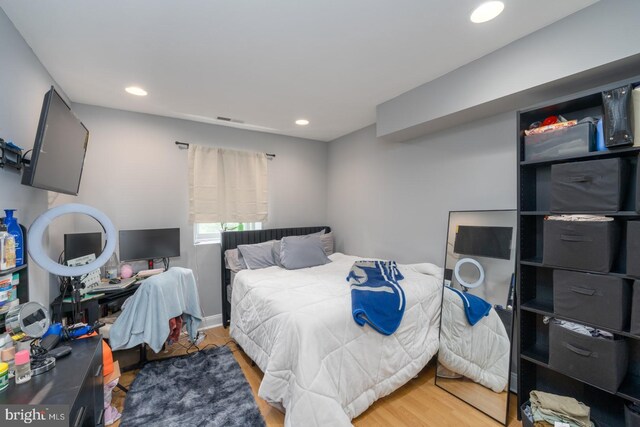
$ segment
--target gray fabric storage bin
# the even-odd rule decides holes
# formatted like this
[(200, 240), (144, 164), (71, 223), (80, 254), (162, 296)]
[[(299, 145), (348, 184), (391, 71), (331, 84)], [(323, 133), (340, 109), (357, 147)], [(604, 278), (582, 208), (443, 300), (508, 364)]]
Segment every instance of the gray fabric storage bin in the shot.
[(575, 156), (579, 156), (587, 153), (591, 151), (596, 151), (596, 128), (594, 124), (590, 123), (582, 123), (571, 127), (557, 129), (553, 131), (525, 136), (524, 152), (525, 160), (541, 160)]
[(630, 325), (630, 333), (636, 335), (640, 336), (640, 281), (636, 280), (634, 283), (633, 288), (632, 305)]
[(569, 221), (545, 220), (543, 227), (543, 263), (547, 265), (600, 272), (609, 272), (618, 251), (619, 235), (619, 225), (614, 221), (593, 222), (589, 221)]
[[(640, 414), (638, 414), (634, 412), (629, 409), (629, 404), (625, 404), (625, 427), (640, 427)], [(523, 418), (523, 426), (524, 424), (524, 416)]]
[(555, 314), (579, 321), (586, 322), (602, 327), (617, 330), (625, 330), (629, 323), (630, 312), (631, 284), (627, 280), (617, 277), (560, 270), (553, 270), (553, 290), (554, 310)]
[(627, 221), (626, 249), (627, 257), (626, 262), (626, 274), (635, 277), (640, 277), (640, 221)]
[(520, 413), (522, 421), (522, 426), (525, 427), (533, 427), (534, 425), (533, 418), (528, 417), (525, 412), (525, 408), (530, 408), (530, 402), (528, 401), (521, 405), (521, 411)]
[(607, 159), (551, 165), (551, 192), (550, 207), (552, 212), (571, 212), (575, 213), (586, 212), (617, 212), (621, 210), (626, 194), (628, 175), (628, 163), (620, 158)]
[(552, 369), (610, 392), (615, 393), (622, 382), (627, 372), (628, 360), (628, 346), (626, 341), (617, 337), (613, 340), (588, 336), (564, 328), (552, 321), (549, 328), (549, 365)]

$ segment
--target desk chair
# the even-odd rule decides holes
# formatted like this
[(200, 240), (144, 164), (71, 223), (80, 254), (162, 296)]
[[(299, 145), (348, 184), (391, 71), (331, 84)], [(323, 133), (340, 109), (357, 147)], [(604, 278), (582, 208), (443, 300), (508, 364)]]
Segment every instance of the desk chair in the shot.
[(122, 313), (112, 327), (110, 333), (110, 340), (115, 350), (131, 348), (144, 342), (156, 353), (160, 352), (167, 338), (170, 334), (170, 320), (181, 315), (185, 325), (192, 341), (197, 339), (198, 329), (203, 317), (200, 307), (198, 291), (193, 272), (187, 268), (173, 267), (166, 272), (146, 279), (126, 305)]

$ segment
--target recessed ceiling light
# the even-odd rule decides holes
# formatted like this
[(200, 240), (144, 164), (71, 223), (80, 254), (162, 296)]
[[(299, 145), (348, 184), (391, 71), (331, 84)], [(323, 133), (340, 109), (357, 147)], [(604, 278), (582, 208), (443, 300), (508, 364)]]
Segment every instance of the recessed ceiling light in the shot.
[(473, 11), (469, 19), (474, 23), (483, 23), (491, 20), (498, 16), (504, 9), (504, 3), (501, 1), (490, 1), (482, 4)]
[(303, 119), (299, 119), (295, 121), (296, 124), (300, 126), (305, 126), (309, 124), (309, 120)]
[(139, 87), (134, 86), (130, 86), (130, 87), (125, 88), (125, 91), (133, 95), (140, 96), (145, 96), (147, 95), (147, 91)]

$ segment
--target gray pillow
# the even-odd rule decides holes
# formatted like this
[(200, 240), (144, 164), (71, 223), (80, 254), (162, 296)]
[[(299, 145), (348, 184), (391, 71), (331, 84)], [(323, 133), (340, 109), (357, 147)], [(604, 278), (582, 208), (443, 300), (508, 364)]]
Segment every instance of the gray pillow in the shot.
[[(325, 254), (328, 256), (334, 253), (334, 243), (333, 239), (332, 232), (326, 234), (324, 229), (319, 232), (309, 234), (308, 236), (319, 236), (321, 240)], [(273, 245), (272, 252), (276, 265), (284, 268), (280, 260), (281, 242), (280, 240), (276, 240)]]
[(307, 235), (303, 236), (292, 236), (284, 237), (280, 243), (280, 262), (281, 266), (287, 269), (298, 269), (321, 265), (331, 262), (327, 257), (324, 251), (322, 242), (319, 235)]
[(238, 249), (225, 250), (225, 266), (231, 271), (235, 273), (247, 268), (246, 264), (243, 259)]
[(248, 269), (260, 269), (276, 265), (272, 252), (272, 247), (275, 240), (249, 245), (238, 245), (238, 249)]
[(281, 247), (281, 242), (282, 241), (278, 240), (273, 243), (272, 250), (272, 255), (276, 264), (277, 265), (284, 268), (282, 264), (281, 263), (280, 255)]

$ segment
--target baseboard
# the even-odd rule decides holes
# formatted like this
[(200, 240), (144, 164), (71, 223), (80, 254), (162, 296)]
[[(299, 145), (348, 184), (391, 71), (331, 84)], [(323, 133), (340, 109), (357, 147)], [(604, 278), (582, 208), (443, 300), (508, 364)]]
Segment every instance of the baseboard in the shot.
[(517, 373), (511, 372), (511, 378), (510, 387), (510, 391), (517, 394), (518, 380)]
[(209, 316), (205, 317), (202, 322), (200, 327), (199, 330), (204, 330), (220, 326), (222, 326), (222, 314), (216, 314), (218, 315)]

